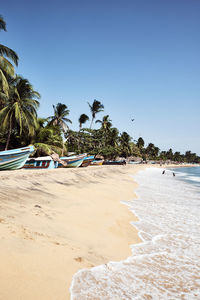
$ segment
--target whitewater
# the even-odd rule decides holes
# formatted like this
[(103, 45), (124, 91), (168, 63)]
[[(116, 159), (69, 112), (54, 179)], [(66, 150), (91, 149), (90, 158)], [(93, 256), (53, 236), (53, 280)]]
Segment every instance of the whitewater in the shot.
[[(116, 262), (110, 262), (107, 264), (88, 269), (81, 270), (74, 275), (71, 286), (71, 300), (101, 300), (166, 299), (182, 299), (187, 300), (200, 299), (200, 167), (194, 168), (187, 168), (168, 170), (163, 175), (161, 169), (149, 169), (140, 172), (134, 176), (134, 180), (138, 183), (137, 198), (132, 201), (122, 201), (137, 216), (139, 221), (131, 223), (138, 229), (142, 243), (130, 246), (133, 254), (124, 261)], [(172, 175), (174, 171), (176, 176)]]

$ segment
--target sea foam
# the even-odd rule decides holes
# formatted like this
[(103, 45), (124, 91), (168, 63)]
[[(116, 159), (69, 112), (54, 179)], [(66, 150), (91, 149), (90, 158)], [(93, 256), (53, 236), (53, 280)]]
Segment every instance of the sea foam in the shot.
[(160, 169), (148, 169), (137, 174), (134, 178), (139, 184), (137, 191), (138, 198), (129, 202), (123, 201), (135, 215), (139, 217), (139, 222), (132, 222), (133, 226), (137, 227), (142, 243), (131, 246), (132, 251), (132, 255), (123, 261), (117, 262), (110, 262), (107, 264), (88, 269), (81, 270), (74, 275), (71, 287), (71, 300), (97, 300), (155, 299), (174, 299), (200, 299), (200, 198), (199, 189), (194, 185), (184, 181), (187, 177), (187, 173), (176, 173), (176, 178), (168, 169), (163, 176)]

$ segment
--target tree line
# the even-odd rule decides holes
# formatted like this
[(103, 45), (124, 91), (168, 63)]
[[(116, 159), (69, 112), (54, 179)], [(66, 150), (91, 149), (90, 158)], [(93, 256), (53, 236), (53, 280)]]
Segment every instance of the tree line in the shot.
[[(101, 120), (97, 118), (98, 114), (104, 111), (104, 105), (95, 98), (92, 103), (88, 103), (88, 107), (90, 111), (90, 115), (82, 113), (77, 121), (78, 130), (71, 130), (70, 125), (72, 122), (69, 118), (70, 111), (66, 104), (60, 103), (53, 105), (53, 114), (45, 118), (39, 118), (37, 114), (39, 106), (40, 93), (35, 91), (29, 80), (15, 73), (15, 68), (18, 64), (19, 58), (15, 51), (5, 46), (0, 44), (0, 144), (0, 150), (4, 150), (21, 147), (32, 144), (36, 147), (36, 156), (50, 155), (53, 151), (61, 155), (67, 155), (68, 152), (83, 153), (88, 153), (101, 156), (107, 159), (115, 159), (118, 157), (140, 157), (144, 160), (160, 160), (164, 161), (168, 160), (182, 162), (196, 162), (200, 163), (200, 157), (190, 151), (186, 151), (184, 155), (179, 152), (173, 152), (171, 148), (167, 151), (162, 151), (151, 142), (145, 148), (145, 142), (141, 136), (136, 142), (126, 131), (121, 133), (113, 125), (109, 115), (105, 115)], [(0, 15), (0, 31), (6, 31), (6, 23)], [(93, 128), (94, 123), (99, 125), (98, 129)]]

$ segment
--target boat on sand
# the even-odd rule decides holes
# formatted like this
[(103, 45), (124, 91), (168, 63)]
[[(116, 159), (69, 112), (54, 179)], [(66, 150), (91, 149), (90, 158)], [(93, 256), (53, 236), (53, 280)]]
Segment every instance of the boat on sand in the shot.
[(65, 163), (67, 164), (64, 165), (60, 163), (58, 163), (58, 167), (61, 168), (59, 167), (64, 167), (68, 168), (73, 167), (77, 167), (82, 166), (80, 165), (84, 162), (83, 161), (87, 154), (82, 154), (78, 155), (70, 156), (60, 157), (60, 161), (61, 160)]
[(126, 165), (126, 161), (124, 160), (120, 160), (118, 161), (105, 161), (104, 160), (103, 165)]
[(94, 159), (94, 156), (86, 156), (83, 161), (80, 167), (85, 167), (89, 166)]
[(28, 146), (26, 147), (4, 151), (0, 151), (0, 170), (12, 170), (19, 169), (23, 167), (30, 154), (35, 150), (33, 146)]
[(91, 166), (98, 166), (103, 164), (104, 160), (102, 159), (98, 160), (94, 160), (91, 162)]
[(44, 156), (46, 157), (31, 158), (27, 159), (27, 160), (23, 168), (28, 169), (53, 169), (58, 167), (58, 161), (54, 161), (52, 157), (50, 156)]

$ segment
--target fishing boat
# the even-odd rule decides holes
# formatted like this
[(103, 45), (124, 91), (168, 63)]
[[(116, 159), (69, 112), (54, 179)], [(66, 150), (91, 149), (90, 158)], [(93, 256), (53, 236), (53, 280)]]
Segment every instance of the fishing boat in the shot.
[(120, 160), (118, 161), (105, 161), (104, 160), (103, 165), (126, 165), (126, 161), (124, 160)]
[(71, 168), (82, 166), (80, 165), (84, 162), (83, 161), (87, 154), (80, 154), (82, 155), (78, 155), (70, 156), (60, 157), (60, 161), (61, 160), (67, 164), (65, 165), (64, 165), (60, 163), (58, 163), (58, 167), (60, 168), (61, 167), (66, 167), (68, 168), (73, 167)]
[(0, 170), (12, 170), (19, 169), (23, 167), (26, 161), (31, 153), (34, 152), (34, 148), (33, 146), (30, 146), (26, 147), (4, 151), (0, 151)]
[(58, 167), (58, 161), (54, 161), (52, 157), (51, 156), (47, 156), (45, 157), (31, 158), (27, 159), (27, 160), (23, 168), (28, 169), (53, 169)]
[(128, 164), (141, 164), (143, 162), (139, 161), (129, 161)]
[(101, 160), (94, 160), (91, 162), (91, 166), (98, 166), (103, 164), (104, 160), (103, 159)]
[(94, 156), (88, 156), (84, 157), (84, 159), (80, 167), (85, 167), (89, 166), (94, 159)]

